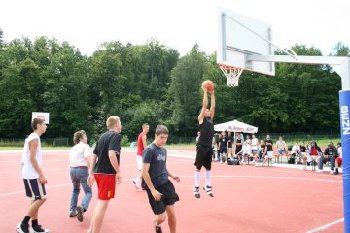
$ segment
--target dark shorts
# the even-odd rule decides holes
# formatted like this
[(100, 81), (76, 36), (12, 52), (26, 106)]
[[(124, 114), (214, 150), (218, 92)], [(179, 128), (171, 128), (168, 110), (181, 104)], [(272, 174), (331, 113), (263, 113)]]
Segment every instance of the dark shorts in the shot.
[(196, 166), (197, 170), (200, 170), (203, 165), (207, 170), (211, 170), (212, 157), (213, 153), (213, 148), (200, 145), (197, 145), (197, 152), (195, 161), (194, 165)]
[(166, 208), (166, 206), (174, 205), (175, 202), (179, 201), (179, 197), (175, 190), (175, 188), (173, 184), (169, 181), (168, 182), (160, 186), (156, 187), (157, 191), (162, 194), (161, 199), (160, 201), (156, 201), (153, 196), (151, 192), (148, 188), (146, 189), (150, 205), (155, 215), (159, 215), (165, 212)]
[(39, 179), (23, 179), (25, 190), (26, 196), (34, 200), (46, 199), (46, 192), (45, 185), (40, 183)]
[(241, 152), (242, 147), (243, 146), (236, 146), (235, 153), (236, 155), (240, 150)]
[(110, 200), (110, 199), (115, 197), (116, 180), (116, 176), (114, 175), (98, 174), (94, 174), (94, 177), (97, 184), (98, 190), (98, 199), (103, 200)]

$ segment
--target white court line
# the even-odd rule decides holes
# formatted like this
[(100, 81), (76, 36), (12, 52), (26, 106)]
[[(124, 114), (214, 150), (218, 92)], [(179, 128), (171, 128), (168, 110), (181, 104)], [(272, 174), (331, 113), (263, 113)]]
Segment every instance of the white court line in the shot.
[(305, 232), (308, 233), (313, 233), (325, 230), (330, 227), (336, 224), (340, 223), (344, 221), (344, 218), (340, 218), (342, 219), (339, 219), (330, 223), (324, 225), (312, 230)]

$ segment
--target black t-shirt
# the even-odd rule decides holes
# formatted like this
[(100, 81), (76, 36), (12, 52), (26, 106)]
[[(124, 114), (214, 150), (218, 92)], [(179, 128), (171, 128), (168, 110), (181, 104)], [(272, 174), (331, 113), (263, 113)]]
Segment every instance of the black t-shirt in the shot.
[[(242, 141), (241, 139), (236, 139), (236, 152), (240, 151), (242, 148), (242, 143), (241, 145)], [(238, 142), (240, 145), (237, 145)]]
[(116, 152), (116, 153), (119, 165), (120, 163), (121, 139), (121, 137), (117, 132), (113, 131), (108, 131), (101, 135), (101, 136), (96, 144), (96, 146), (93, 152), (93, 153), (97, 155), (97, 162), (94, 167), (94, 173), (103, 174), (116, 174), (116, 172), (112, 165), (111, 165), (108, 152), (111, 150)]
[[(272, 145), (273, 143), (271, 139), (267, 140), (265, 140), (266, 147), (266, 151), (273, 151)], [(267, 143), (270, 143), (270, 145), (267, 145)]]
[(150, 177), (153, 184), (156, 187), (168, 182), (168, 173), (166, 167), (167, 152), (166, 149), (158, 147), (153, 143), (152, 143), (144, 150), (143, 155), (143, 161), (144, 163), (148, 163), (150, 164), (149, 171)]
[(210, 147), (212, 146), (212, 142), (214, 134), (214, 126), (212, 121), (210, 117), (205, 117), (203, 120), (202, 124), (199, 125), (199, 129), (200, 135), (198, 142), (199, 145)]
[(220, 140), (220, 148), (227, 148), (227, 140), (228, 142), (227, 137), (222, 137)]
[(324, 154), (327, 155), (332, 156), (336, 156), (337, 155), (337, 151), (335, 147), (330, 147), (326, 148), (326, 149)]

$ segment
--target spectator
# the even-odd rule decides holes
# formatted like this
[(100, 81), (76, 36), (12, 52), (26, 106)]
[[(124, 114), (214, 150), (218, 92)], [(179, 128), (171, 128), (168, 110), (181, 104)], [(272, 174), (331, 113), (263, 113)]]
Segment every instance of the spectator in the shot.
[(252, 155), (255, 159), (255, 162), (257, 162), (256, 159), (258, 157), (259, 145), (259, 141), (256, 137), (254, 133), (252, 136), (251, 145), (251, 151)]
[(233, 157), (233, 153), (232, 148), (233, 136), (232, 138), (231, 132), (228, 132), (227, 139), (227, 149), (228, 147), (227, 155), (228, 159), (229, 157), (231, 158)]
[(324, 157), (323, 162), (326, 163), (329, 161), (330, 165), (330, 169), (331, 169), (330, 173), (333, 174), (334, 172), (335, 160), (338, 155), (337, 152), (337, 148), (335, 148), (335, 147), (332, 142), (331, 142), (325, 150), (324, 153)]
[(282, 159), (281, 155), (282, 157), (283, 153), (286, 153), (286, 147), (287, 147), (285, 142), (282, 137), (283, 136), (279, 136), (279, 140), (276, 142), (277, 152), (278, 150), (277, 159), (278, 163), (280, 158), (281, 157)]
[(315, 141), (312, 141), (309, 147), (309, 152), (312, 159), (312, 162), (316, 161), (317, 165), (318, 163), (318, 168), (317, 172), (322, 173), (323, 171), (323, 154), (320, 148)]
[(219, 155), (217, 159), (218, 162), (219, 160), (221, 164), (222, 163), (224, 158), (227, 154), (227, 139), (226, 134), (224, 131), (221, 133), (221, 137), (219, 143), (219, 149), (220, 151), (218, 155)]
[(336, 175), (340, 172), (338, 172), (338, 168), (342, 165), (342, 149), (341, 144), (339, 141), (337, 144), (337, 150), (338, 156), (335, 160), (335, 168), (334, 175)]
[(251, 149), (250, 145), (246, 144), (248, 143), (246, 142), (245, 141), (242, 147), (241, 152), (240, 150), (237, 154), (240, 158), (241, 159), (241, 163), (246, 164), (247, 160), (247, 157), (248, 159), (251, 153)]
[(234, 154), (237, 155), (239, 151), (243, 150), (242, 149), (242, 137), (240, 133), (237, 133), (236, 138), (234, 145)]
[(293, 164), (297, 162), (297, 161), (301, 161), (300, 156), (301, 158), (300, 148), (298, 144), (299, 143), (294, 143), (296, 144), (292, 147), (291, 152), (291, 157), (288, 159), (293, 159), (294, 157), (294, 161)]
[(255, 158), (255, 162), (256, 162), (255, 166), (259, 166), (259, 161), (261, 161), (261, 160), (264, 156), (266, 152), (265, 148), (266, 148), (264, 140), (261, 140), (259, 145), (259, 149), (258, 154)]

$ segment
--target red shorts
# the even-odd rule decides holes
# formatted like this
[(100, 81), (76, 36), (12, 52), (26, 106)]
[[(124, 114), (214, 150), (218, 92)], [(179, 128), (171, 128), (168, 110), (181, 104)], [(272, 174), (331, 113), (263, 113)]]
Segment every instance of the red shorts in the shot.
[(338, 164), (338, 166), (341, 166), (342, 164), (342, 158), (341, 157), (337, 157), (336, 160)]
[(116, 182), (116, 177), (115, 175), (99, 174), (94, 174), (94, 177), (97, 184), (98, 190), (98, 199), (103, 200), (108, 200), (112, 198), (114, 198), (115, 194)]

